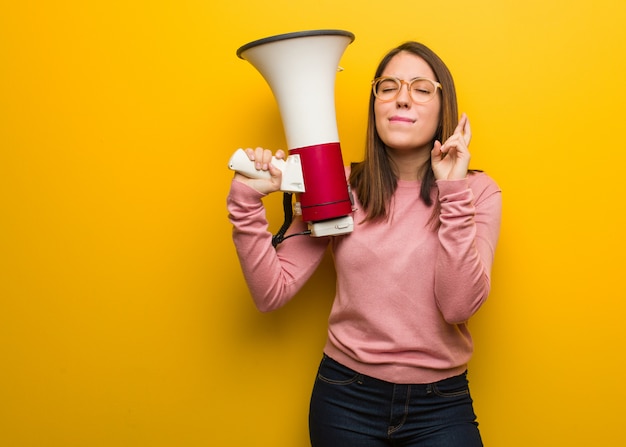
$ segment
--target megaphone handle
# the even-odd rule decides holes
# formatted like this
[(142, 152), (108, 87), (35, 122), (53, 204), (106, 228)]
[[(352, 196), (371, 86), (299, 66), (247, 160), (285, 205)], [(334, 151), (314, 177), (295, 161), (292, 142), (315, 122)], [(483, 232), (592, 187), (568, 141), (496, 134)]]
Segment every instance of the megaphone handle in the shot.
[[(268, 179), (271, 177), (269, 171), (256, 170), (254, 161), (251, 161), (243, 149), (239, 148), (231, 157), (228, 164), (229, 169), (237, 172), (249, 178), (256, 179)], [(272, 164), (279, 169), (284, 172), (285, 160), (279, 159), (272, 157)]]

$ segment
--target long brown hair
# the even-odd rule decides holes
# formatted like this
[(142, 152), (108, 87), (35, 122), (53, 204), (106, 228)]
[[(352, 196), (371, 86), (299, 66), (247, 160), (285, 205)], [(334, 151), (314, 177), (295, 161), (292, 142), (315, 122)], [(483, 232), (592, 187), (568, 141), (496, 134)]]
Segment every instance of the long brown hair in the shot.
[[(349, 179), (350, 185), (357, 195), (366, 213), (365, 221), (386, 220), (389, 216), (389, 207), (391, 199), (397, 187), (397, 177), (394, 171), (385, 146), (376, 129), (374, 107), (375, 98), (372, 91), (370, 95), (365, 156), (362, 162), (353, 164)], [(431, 50), (421, 43), (410, 41), (402, 44), (388, 52), (381, 61), (375, 73), (375, 78), (380, 76), (392, 58), (400, 52), (407, 52), (422, 58), (432, 69), (438, 82), (442, 85), (439, 93), (441, 97), (441, 107), (439, 125), (432, 141), (438, 140), (442, 143), (452, 135), (458, 123), (458, 110), (456, 93), (453, 79), (449, 70), (442, 60)], [(432, 189), (435, 184), (435, 178), (429, 159), (421, 169), (422, 179), (420, 193), (421, 199), (429, 206), (433, 206)], [(434, 207), (431, 223), (438, 221), (438, 207)]]

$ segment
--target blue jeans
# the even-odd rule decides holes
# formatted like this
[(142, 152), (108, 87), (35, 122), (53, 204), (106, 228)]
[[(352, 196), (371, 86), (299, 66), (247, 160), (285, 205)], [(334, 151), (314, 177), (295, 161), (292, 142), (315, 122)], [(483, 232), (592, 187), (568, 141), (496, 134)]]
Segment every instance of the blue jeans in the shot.
[(321, 362), (311, 398), (309, 418), (310, 439), (312, 447), (387, 447), (391, 446), (430, 447), (481, 447), (482, 443), (465, 374), (429, 384), (396, 384), (372, 378), (356, 372), (342, 365), (325, 355)]

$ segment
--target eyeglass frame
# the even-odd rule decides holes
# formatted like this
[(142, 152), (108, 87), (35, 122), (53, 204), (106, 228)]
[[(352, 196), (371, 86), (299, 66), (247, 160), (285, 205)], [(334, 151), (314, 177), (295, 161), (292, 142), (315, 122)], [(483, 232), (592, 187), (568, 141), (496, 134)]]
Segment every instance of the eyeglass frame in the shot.
[[(438, 87), (443, 92), (443, 88), (441, 83), (425, 77), (418, 77), (414, 78), (409, 81), (402, 80), (396, 77), (390, 76), (382, 76), (376, 78), (371, 81), (372, 88), (372, 92), (375, 98), (383, 102), (390, 102), (396, 100), (400, 93), (403, 84), (406, 84), (409, 96), (413, 102), (420, 104), (424, 104), (430, 102), (436, 95), (436, 91)], [(435, 90), (432, 95), (428, 100), (424, 101), (415, 101), (415, 100), (411, 91), (411, 85), (416, 81), (427, 81), (433, 84)], [(378, 82), (384, 80), (391, 80), (395, 82), (400, 85), (395, 95), (390, 99), (385, 100), (378, 97), (376, 91), (376, 86)]]

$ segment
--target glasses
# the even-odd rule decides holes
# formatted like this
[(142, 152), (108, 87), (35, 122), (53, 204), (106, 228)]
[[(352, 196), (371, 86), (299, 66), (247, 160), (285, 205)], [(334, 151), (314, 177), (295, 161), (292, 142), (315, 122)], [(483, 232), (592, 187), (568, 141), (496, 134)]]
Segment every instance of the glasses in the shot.
[(374, 96), (381, 101), (386, 102), (395, 100), (398, 96), (402, 87), (402, 84), (406, 84), (411, 98), (414, 103), (424, 103), (428, 102), (434, 98), (438, 88), (443, 89), (440, 83), (427, 78), (415, 78), (407, 82), (394, 77), (380, 77), (372, 80), (372, 87)]

